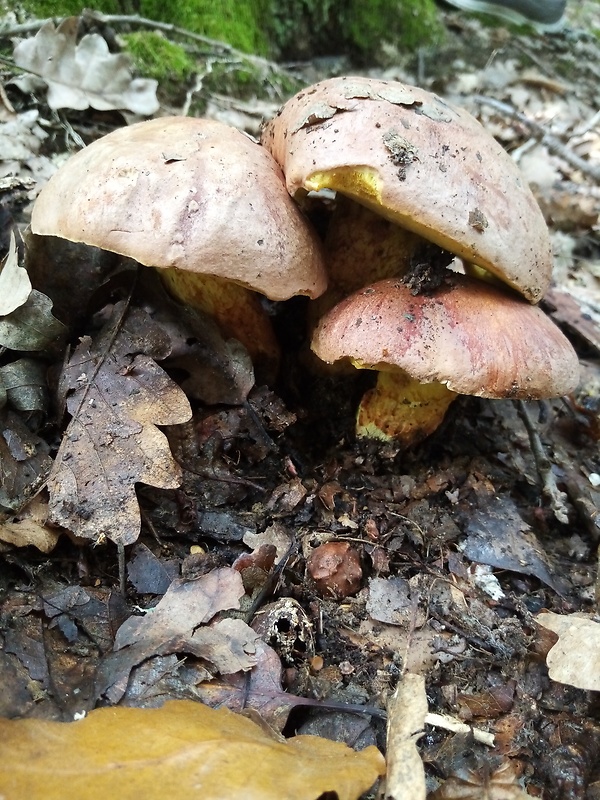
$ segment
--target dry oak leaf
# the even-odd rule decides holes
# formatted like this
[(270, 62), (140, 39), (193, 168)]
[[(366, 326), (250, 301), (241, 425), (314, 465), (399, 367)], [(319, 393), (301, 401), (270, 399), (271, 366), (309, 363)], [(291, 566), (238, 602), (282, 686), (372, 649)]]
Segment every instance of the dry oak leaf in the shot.
[(50, 519), (82, 538), (101, 543), (108, 539), (124, 545), (134, 542), (140, 533), (140, 514), (135, 491), (135, 482), (141, 482), (160, 488), (175, 488), (180, 484), (181, 472), (170, 451), (166, 436), (155, 426), (179, 424), (191, 419), (191, 409), (184, 393), (155, 362), (152, 357), (163, 358), (170, 352), (167, 339), (143, 311), (136, 309), (129, 311), (122, 325), (115, 330), (124, 306), (117, 304), (113, 318), (94, 341), (84, 337), (72, 356), (62, 378), (63, 389), (67, 392), (67, 408), (72, 417), (64, 436), (47, 484), (50, 494)]
[(559, 638), (557, 643), (550, 650), (546, 658), (550, 678), (555, 681), (588, 691), (600, 691), (600, 623), (584, 615), (577, 614), (561, 615), (550, 612), (542, 612), (536, 616), (536, 622), (557, 634)]
[(3, 754), (0, 763), (0, 795), (6, 800), (61, 800), (68, 796), (84, 800), (103, 800), (107, 798), (157, 800), (174, 797), (184, 800), (201, 797), (205, 800), (313, 800), (325, 794), (333, 794), (341, 800), (356, 800), (385, 770), (384, 756), (373, 746), (357, 753), (345, 745), (313, 736), (300, 736), (287, 740), (271, 734), (251, 720), (224, 709), (214, 710), (189, 700), (168, 702), (159, 709), (101, 708), (91, 712), (86, 719), (71, 724), (37, 720), (0, 720)]
[(34, 91), (40, 83), (33, 75), (48, 85), (47, 102), (51, 109), (69, 108), (83, 111), (89, 107), (102, 111), (122, 109), (146, 116), (154, 114), (160, 108), (156, 95), (157, 81), (149, 79), (132, 79), (129, 58), (124, 54), (111, 54), (105, 40), (98, 34), (85, 34), (77, 44), (78, 17), (68, 17), (56, 28), (51, 20), (45, 23), (35, 36), (21, 41), (14, 48), (13, 57), (16, 65), (32, 74), (12, 80), (24, 92)]
[(244, 589), (240, 573), (225, 566), (206, 574), (195, 580), (175, 579), (161, 600), (143, 616), (132, 616), (123, 622), (115, 637), (114, 652), (105, 657), (98, 670), (96, 685), (96, 697), (106, 696), (113, 703), (121, 699), (126, 688), (131, 670), (137, 665), (156, 655), (163, 656), (174, 653), (187, 653), (203, 659), (211, 664), (216, 671), (226, 674), (249, 670), (256, 664), (256, 633), (241, 620), (224, 618), (209, 626), (208, 623), (220, 612), (238, 608)]

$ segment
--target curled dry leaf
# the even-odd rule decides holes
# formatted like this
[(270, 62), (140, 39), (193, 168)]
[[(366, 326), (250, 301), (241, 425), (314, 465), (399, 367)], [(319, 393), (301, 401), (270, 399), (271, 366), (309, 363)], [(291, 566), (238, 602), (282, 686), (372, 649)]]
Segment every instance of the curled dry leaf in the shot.
[(132, 310), (120, 328), (118, 320), (124, 308), (117, 306), (115, 312), (116, 322), (108, 323), (95, 342), (85, 337), (77, 348), (65, 370), (62, 383), (69, 393), (66, 406), (72, 417), (64, 436), (48, 482), (52, 521), (67, 528), (80, 537), (100, 543), (107, 539), (127, 545), (137, 539), (140, 529), (140, 518), (134, 483), (141, 482), (161, 488), (176, 488), (180, 482), (180, 469), (172, 457), (166, 437), (156, 426), (180, 424), (190, 419), (191, 410), (185, 394), (152, 359), (151, 354), (160, 358), (168, 354), (168, 343), (142, 311)]
[[(132, 79), (127, 55), (110, 53), (106, 41), (98, 34), (86, 34), (77, 44), (78, 17), (68, 17), (56, 28), (51, 20), (45, 23), (34, 37), (23, 40), (16, 45), (13, 55), (16, 64), (47, 84), (48, 90), (47, 102), (51, 109), (70, 108), (83, 111), (89, 107), (102, 111), (117, 109), (125, 109), (141, 115), (152, 115), (158, 110), (159, 104), (156, 95), (157, 81), (148, 79)], [(40, 81), (32, 81), (31, 75), (13, 80), (24, 91), (33, 91)]]
[(14, 233), (11, 231), (9, 250), (0, 269), (0, 316), (5, 316), (23, 305), (27, 301), (32, 289), (31, 283), (27, 271), (18, 264), (18, 253)]
[(318, 591), (322, 596), (343, 598), (356, 593), (360, 587), (362, 578), (362, 569), (358, 552), (346, 542), (328, 542), (317, 547), (311, 554), (307, 561), (307, 568), (309, 576), (313, 580)]
[(8, 800), (27, 797), (33, 800), (70, 795), (83, 800), (112, 797), (143, 797), (147, 800), (162, 800), (166, 797), (243, 798), (250, 800), (312, 800), (316, 797), (333, 794), (341, 800), (355, 800), (386, 770), (383, 756), (374, 746), (357, 753), (345, 745), (313, 736), (298, 736), (286, 741), (246, 718), (223, 709), (214, 710), (193, 701), (169, 701), (159, 709), (103, 708), (93, 711), (82, 721), (68, 724), (36, 720), (0, 720), (0, 732), (3, 742), (3, 757), (0, 766), (0, 794)]
[(45, 524), (48, 512), (47, 503), (38, 496), (31, 501), (19, 515), (10, 521), (0, 522), (0, 541), (19, 547), (33, 546), (42, 552), (47, 553), (51, 552), (58, 541), (59, 533), (48, 528)]
[(108, 655), (100, 666), (96, 687), (98, 696), (106, 695), (113, 702), (117, 702), (125, 691), (129, 675), (134, 666), (154, 656), (181, 652), (190, 653), (207, 661), (219, 672), (227, 674), (249, 669), (256, 663), (254, 643), (257, 635), (242, 620), (224, 619), (210, 627), (206, 626), (215, 615), (224, 610), (237, 609), (244, 590), (239, 573), (229, 567), (211, 571), (197, 580), (175, 579), (156, 607), (143, 616), (130, 616), (117, 631), (113, 653)]
[(557, 643), (550, 650), (546, 658), (550, 679), (588, 691), (600, 691), (600, 623), (586, 616), (577, 614), (561, 615), (550, 612), (542, 612), (535, 618), (539, 624), (557, 634), (559, 638)]

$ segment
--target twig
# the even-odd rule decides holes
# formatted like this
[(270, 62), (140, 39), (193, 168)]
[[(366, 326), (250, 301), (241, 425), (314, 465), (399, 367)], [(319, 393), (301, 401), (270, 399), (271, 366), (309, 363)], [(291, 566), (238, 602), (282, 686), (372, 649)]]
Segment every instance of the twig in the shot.
[(517, 120), (526, 126), (537, 140), (547, 147), (549, 151), (560, 157), (576, 169), (580, 170), (595, 181), (600, 183), (600, 167), (592, 164), (571, 151), (556, 137), (546, 132), (543, 127), (510, 105), (490, 97), (475, 94), (472, 99), (479, 104), (489, 106), (500, 112)]
[(527, 430), (537, 470), (542, 482), (542, 491), (548, 499), (553, 512), (559, 522), (566, 524), (569, 520), (566, 503), (567, 495), (558, 489), (552, 468), (552, 464), (545, 451), (538, 432), (530, 418), (524, 401), (517, 399), (516, 404), (517, 412)]
[(495, 735), (487, 731), (470, 726), (463, 722), (453, 717), (446, 715), (428, 712), (425, 717), (425, 723), (430, 725), (454, 732), (458, 732), (467, 733), (472, 732), (474, 740), (490, 747), (495, 747)]

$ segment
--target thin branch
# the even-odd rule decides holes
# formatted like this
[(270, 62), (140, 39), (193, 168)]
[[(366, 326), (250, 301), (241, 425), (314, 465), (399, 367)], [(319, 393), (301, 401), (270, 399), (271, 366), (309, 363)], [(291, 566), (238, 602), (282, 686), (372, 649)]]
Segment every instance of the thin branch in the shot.
[(527, 430), (537, 470), (542, 482), (542, 491), (549, 501), (553, 512), (558, 521), (564, 524), (569, 522), (568, 511), (566, 504), (567, 495), (558, 489), (552, 468), (552, 464), (545, 451), (538, 432), (531, 420), (525, 402), (517, 399), (516, 404), (517, 412)]
[(489, 106), (500, 112), (517, 120), (527, 127), (535, 138), (545, 146), (552, 153), (559, 156), (574, 168), (579, 170), (600, 184), (600, 167), (593, 164), (574, 153), (568, 148), (556, 137), (549, 133), (540, 125), (510, 105), (490, 97), (475, 94), (472, 99), (479, 104)]

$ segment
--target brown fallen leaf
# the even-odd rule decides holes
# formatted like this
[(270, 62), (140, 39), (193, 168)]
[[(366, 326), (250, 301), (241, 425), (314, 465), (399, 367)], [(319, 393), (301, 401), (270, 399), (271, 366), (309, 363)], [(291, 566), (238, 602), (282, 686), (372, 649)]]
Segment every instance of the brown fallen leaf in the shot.
[(434, 792), (429, 796), (431, 800), (526, 800), (531, 796), (523, 790), (519, 781), (519, 776), (512, 762), (508, 761), (500, 762), (500, 766), (486, 765), (479, 769), (471, 769), (467, 766), (463, 766), (456, 774), (451, 776)]
[(0, 462), (2, 469), (0, 484), (0, 506), (15, 512), (22, 507), (35, 495), (48, 475), (52, 462), (50, 457), (48, 444), (30, 430), (19, 415), (6, 409), (0, 412)]
[(58, 532), (50, 529), (45, 524), (48, 512), (47, 503), (37, 495), (15, 518), (0, 523), (0, 541), (19, 547), (32, 546), (45, 553), (51, 552), (60, 537)]
[(271, 800), (314, 800), (323, 795), (335, 794), (340, 800), (353, 800), (366, 791), (385, 770), (384, 756), (372, 745), (359, 753), (342, 744), (313, 736), (298, 736), (286, 741), (246, 718), (223, 709), (214, 710), (192, 701), (169, 701), (159, 709), (103, 708), (91, 712), (86, 719), (73, 723), (59, 723), (37, 720), (0, 720), (3, 754), (0, 764), (0, 794), (7, 800), (63, 800), (67, 795), (83, 800), (129, 799), (160, 800), (169, 797), (189, 798), (201, 797), (205, 800)]
[(70, 108), (83, 111), (89, 107), (102, 111), (117, 109), (125, 109), (137, 114), (148, 115), (154, 114), (160, 108), (156, 95), (157, 81), (149, 79), (132, 79), (129, 58), (124, 54), (110, 54), (107, 42), (98, 34), (87, 34), (77, 43), (79, 17), (70, 17), (63, 20), (57, 28), (51, 20), (43, 25), (35, 36), (21, 41), (15, 47), (13, 57), (16, 64), (30, 74), (12, 81), (25, 92), (33, 91), (40, 86), (40, 80), (48, 86), (47, 102), (51, 109)]
[(358, 551), (347, 543), (334, 541), (324, 543), (313, 550), (307, 560), (307, 573), (312, 580), (318, 592), (324, 597), (335, 597), (344, 598), (354, 594), (358, 591), (361, 585), (362, 573)]
[(225, 674), (248, 670), (256, 664), (255, 647), (256, 633), (242, 621), (235, 619), (223, 619), (207, 627), (212, 618), (221, 611), (238, 608), (244, 590), (240, 574), (231, 568), (221, 568), (208, 573), (196, 580), (176, 579), (156, 606), (143, 616), (131, 616), (120, 626), (115, 639), (114, 652), (108, 655), (99, 666), (96, 691), (98, 697), (105, 695), (113, 702), (118, 702), (125, 691), (130, 673), (134, 666), (156, 655), (162, 656), (174, 653), (188, 653), (204, 659), (212, 665), (215, 671)]
[(143, 311), (134, 308), (119, 325), (123, 307), (118, 303), (112, 319), (93, 342), (87, 336), (81, 341), (65, 370), (62, 381), (68, 392), (67, 406), (72, 418), (65, 433), (49, 479), (51, 520), (81, 537), (101, 544), (107, 539), (125, 545), (136, 541), (140, 530), (140, 517), (134, 483), (141, 482), (162, 488), (175, 488), (180, 484), (181, 470), (172, 457), (166, 437), (156, 426), (181, 424), (191, 418), (191, 409), (184, 393), (155, 362), (152, 357), (162, 358), (169, 353), (168, 340)]

